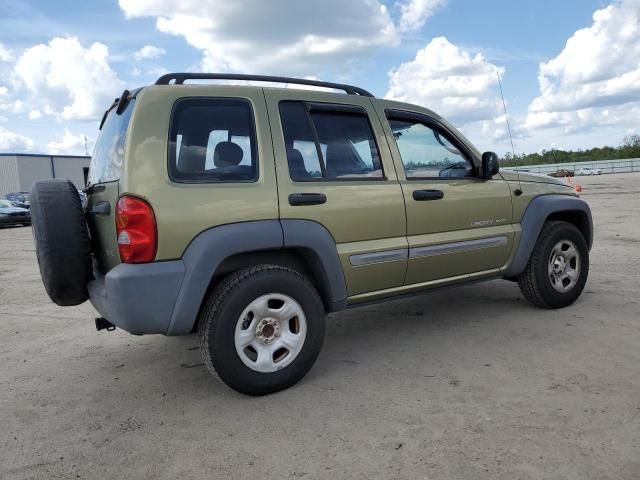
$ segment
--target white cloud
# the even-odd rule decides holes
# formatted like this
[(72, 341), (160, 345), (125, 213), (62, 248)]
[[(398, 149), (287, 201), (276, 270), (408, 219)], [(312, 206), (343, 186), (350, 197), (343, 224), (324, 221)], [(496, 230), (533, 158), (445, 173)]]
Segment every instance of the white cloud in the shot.
[(605, 8), (595, 11), (592, 26), (577, 31), (570, 37), (561, 53), (547, 62), (540, 64), (539, 73), (540, 95), (530, 103), (525, 125), (529, 129), (562, 127), (565, 132), (585, 130), (597, 125), (624, 125), (634, 121), (636, 125), (640, 106), (640, 0), (624, 0), (617, 1)]
[(5, 47), (4, 44), (0, 43), (0, 62), (9, 62), (13, 60), (13, 55), (12, 51)]
[(509, 124), (507, 127), (507, 121), (505, 115), (503, 114), (490, 120), (485, 120), (480, 123), (480, 133), (485, 142), (491, 142), (488, 144), (502, 143), (506, 144), (510, 142), (509, 131), (513, 139), (518, 139), (520, 140), (528, 137), (528, 132), (520, 126), (519, 122), (514, 122), (514, 118), (509, 115)]
[(447, 0), (410, 0), (399, 4), (401, 15), (399, 22), (400, 29), (403, 31), (407, 31), (420, 29), (423, 26), (427, 19), (434, 15), (435, 12), (446, 4)]
[(28, 117), (31, 120), (36, 120), (41, 118), (42, 117), (42, 113), (38, 109), (34, 109), (29, 112)]
[(134, 58), (139, 61), (149, 59), (156, 59), (160, 57), (167, 52), (162, 48), (150, 45), (146, 45), (134, 53)]
[(85, 49), (75, 37), (64, 38), (56, 37), (47, 44), (40, 44), (26, 50), (18, 59), (14, 68), (16, 82), (31, 94), (30, 102), (46, 114), (52, 114), (66, 120), (78, 120), (97, 119), (115, 98), (124, 88), (124, 84), (107, 63), (108, 49), (106, 45), (96, 42)]
[(85, 154), (85, 137), (82, 133), (76, 135), (70, 132), (68, 128), (65, 128), (63, 137), (59, 140), (50, 142), (46, 144), (47, 152), (53, 154), (72, 155), (76, 154), (81, 155)]
[(0, 127), (0, 151), (18, 151), (32, 150), (36, 143), (30, 138), (23, 135), (12, 132), (1, 126)]
[(346, 70), (375, 47), (397, 45), (401, 38), (386, 6), (376, 0), (325, 0), (321, 2), (280, 2), (277, 7), (271, 2), (212, 0), (118, 0), (127, 18), (155, 17), (158, 30), (170, 34), (183, 36), (188, 43), (203, 52), (202, 68), (209, 71), (223, 71), (291, 74), (316, 74), (328, 69)]
[(473, 55), (451, 43), (444, 37), (437, 37), (418, 52), (413, 60), (402, 64), (389, 72), (389, 88), (385, 98), (418, 104), (435, 111), (457, 125), (478, 121), (492, 119), (502, 114), (502, 105), (497, 92), (497, 79), (496, 72), (504, 73), (504, 69), (492, 64), (480, 53)]
[(12, 100), (8, 97), (10, 97), (5, 87), (4, 94), (0, 88), (0, 111), (3, 111), (18, 114), (24, 112), (24, 103), (21, 99)]

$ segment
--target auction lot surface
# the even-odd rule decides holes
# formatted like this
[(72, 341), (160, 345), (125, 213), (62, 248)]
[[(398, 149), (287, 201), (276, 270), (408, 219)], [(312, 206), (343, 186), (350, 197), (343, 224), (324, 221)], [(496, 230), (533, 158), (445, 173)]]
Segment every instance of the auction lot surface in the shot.
[(0, 228), (0, 426), (0, 479), (100, 478), (265, 479), (307, 478), (456, 479), (639, 479), (640, 472), (640, 173), (577, 178), (593, 211), (596, 231), (589, 282), (577, 304), (560, 311), (544, 311), (528, 305), (513, 282), (496, 281), (439, 292), (331, 315), (324, 347), (316, 366), (295, 388), (262, 399), (242, 396), (225, 387), (202, 367), (196, 337), (132, 336), (122, 331), (96, 333), (91, 304), (59, 309), (47, 299), (38, 274), (30, 228)]

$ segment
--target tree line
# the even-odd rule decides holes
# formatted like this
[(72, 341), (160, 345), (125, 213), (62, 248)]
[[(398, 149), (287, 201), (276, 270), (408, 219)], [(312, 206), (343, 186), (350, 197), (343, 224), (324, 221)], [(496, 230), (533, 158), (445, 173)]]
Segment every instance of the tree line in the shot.
[(589, 162), (601, 160), (606, 160), (636, 158), (640, 158), (640, 135), (629, 135), (623, 138), (622, 144), (617, 147), (606, 146), (593, 148), (586, 150), (579, 149), (575, 151), (571, 150), (561, 150), (557, 149), (543, 150), (539, 153), (513, 155), (511, 152), (506, 153), (500, 160), (502, 166), (508, 167), (511, 166), (530, 165), (575, 162)]

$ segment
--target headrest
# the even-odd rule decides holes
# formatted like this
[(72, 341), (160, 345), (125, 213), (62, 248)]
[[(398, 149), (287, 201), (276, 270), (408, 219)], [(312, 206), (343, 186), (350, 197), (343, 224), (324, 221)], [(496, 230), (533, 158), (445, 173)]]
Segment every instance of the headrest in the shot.
[(327, 147), (325, 159), (327, 172), (328, 171), (334, 174), (348, 173), (344, 171), (354, 168), (350, 161), (352, 154), (351, 146), (347, 143), (339, 142), (337, 143), (330, 143)]
[(293, 148), (289, 148), (287, 151), (287, 156), (289, 165), (296, 168), (305, 168), (304, 161), (302, 154), (298, 149)]
[(241, 147), (235, 143), (227, 141), (217, 143), (214, 152), (214, 165), (217, 167), (226, 167), (239, 165), (243, 157), (243, 151)]

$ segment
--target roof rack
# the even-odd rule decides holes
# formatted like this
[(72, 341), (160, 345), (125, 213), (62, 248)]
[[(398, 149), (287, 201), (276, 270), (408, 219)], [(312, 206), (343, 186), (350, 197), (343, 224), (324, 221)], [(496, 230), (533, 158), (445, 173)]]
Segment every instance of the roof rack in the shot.
[(187, 80), (197, 79), (216, 80), (232, 80), (253, 81), (296, 84), (328, 88), (345, 91), (347, 94), (374, 97), (371, 93), (361, 88), (350, 85), (315, 80), (263, 75), (236, 74), (214, 73), (168, 73), (160, 77), (155, 83), (157, 85), (164, 85), (175, 84), (182, 84)]

